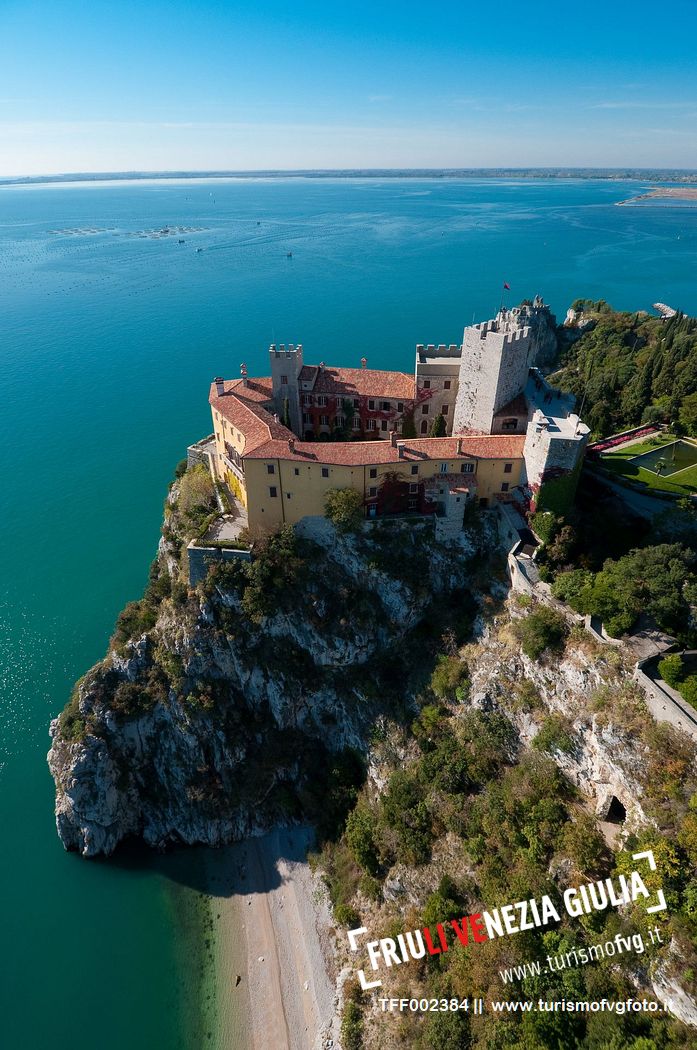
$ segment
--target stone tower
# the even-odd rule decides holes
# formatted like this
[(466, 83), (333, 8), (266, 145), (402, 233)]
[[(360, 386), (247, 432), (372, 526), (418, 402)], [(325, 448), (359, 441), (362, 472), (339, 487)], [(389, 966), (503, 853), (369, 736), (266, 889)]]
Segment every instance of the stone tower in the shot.
[(492, 320), (467, 327), (464, 331), (457, 396), (453, 425), (453, 433), (469, 430), (491, 433), (495, 414), (525, 390), (530, 367), (534, 362), (536, 345), (526, 312), (503, 310)]
[(578, 415), (573, 413), (565, 417), (547, 415), (540, 409), (536, 409), (527, 428), (524, 452), (526, 483), (531, 495), (531, 505), (533, 509), (553, 510), (556, 514), (563, 514), (573, 502), (579, 469), (582, 461), (589, 435), (589, 427), (581, 422)]
[(303, 364), (303, 353), (301, 345), (271, 344), (269, 350), (274, 404), (280, 420), (284, 421), (286, 401), (291, 428), (296, 435), (302, 435), (301, 420), (299, 377)]

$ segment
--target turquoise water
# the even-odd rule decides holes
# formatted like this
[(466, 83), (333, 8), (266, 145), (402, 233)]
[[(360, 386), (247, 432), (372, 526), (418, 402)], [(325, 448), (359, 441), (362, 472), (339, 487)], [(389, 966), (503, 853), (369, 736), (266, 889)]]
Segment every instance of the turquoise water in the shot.
[[(0, 989), (3, 1046), (59, 1050), (195, 1048), (195, 991), (182, 948), (182, 929), (191, 935), (198, 906), (195, 859), (129, 858), (119, 863), (87, 862), (63, 852), (53, 828), (52, 785), (45, 763), (48, 722), (63, 706), (75, 678), (103, 654), (118, 609), (141, 592), (156, 544), (166, 485), (187, 444), (210, 431), (206, 394), (213, 374), (264, 371), (268, 342), (303, 342), (307, 360), (355, 365), (364, 354), (371, 366), (411, 370), (416, 342), (458, 342), (463, 325), (495, 313), (504, 279), (511, 285), (510, 302), (542, 293), (561, 317), (576, 296), (603, 297), (619, 308), (648, 308), (656, 300), (696, 313), (697, 209), (656, 205), (613, 207), (644, 186), (604, 182), (389, 180), (250, 181), (0, 188), (1, 516), (3, 524), (0, 659), (0, 815), (4, 844), (0, 886), (6, 966)], [(168, 225), (201, 229), (159, 239), (146, 234)]]

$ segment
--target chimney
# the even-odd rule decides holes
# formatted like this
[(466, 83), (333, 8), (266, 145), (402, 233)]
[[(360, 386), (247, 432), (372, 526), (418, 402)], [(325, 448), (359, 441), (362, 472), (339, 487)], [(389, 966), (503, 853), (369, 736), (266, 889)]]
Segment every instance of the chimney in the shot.
[(361, 367), (362, 369), (366, 369), (367, 365), (367, 359), (364, 357), (362, 357), (360, 363), (361, 363)]
[(397, 431), (393, 428), (390, 432), (390, 443), (392, 448), (397, 448)]
[(290, 438), (289, 440), (288, 438), (288, 447), (290, 452), (293, 453), (295, 450), (295, 440), (294, 438)]
[(277, 423), (281, 422), (280, 421), (278, 413), (274, 413), (273, 417), (275, 422)]
[(320, 361), (319, 366), (319, 370), (322, 371), (325, 369), (325, 365), (324, 361)]
[(398, 450), (399, 458), (402, 459), (405, 457), (405, 442), (396, 442), (396, 446)]
[(224, 381), (222, 377), (215, 377), (214, 381), (216, 385), (216, 392), (218, 397), (223, 396), (224, 392)]
[(246, 363), (242, 362), (240, 367), (240, 371), (242, 379), (242, 383), (244, 387), (248, 387), (247, 368)]
[(462, 438), (458, 436), (457, 441), (457, 450), (456, 454), (459, 456), (462, 455)]

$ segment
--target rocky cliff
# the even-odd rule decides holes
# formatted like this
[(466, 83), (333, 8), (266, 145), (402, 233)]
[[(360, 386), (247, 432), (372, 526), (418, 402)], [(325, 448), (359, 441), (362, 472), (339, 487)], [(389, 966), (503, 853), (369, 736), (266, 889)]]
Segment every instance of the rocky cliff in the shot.
[[(377, 716), (405, 704), (401, 678), (419, 643), (419, 626), (432, 617), (439, 602), (463, 590), (491, 537), (480, 529), (469, 530), (454, 548), (436, 543), (431, 526), (383, 525), (347, 536), (322, 519), (263, 543), (251, 568), (238, 563), (217, 566), (198, 590), (186, 590), (180, 575), (177, 539), (170, 514), (146, 601), (131, 604), (121, 617), (107, 656), (80, 680), (64, 713), (51, 724), (52, 746), (47, 759), (56, 784), (56, 827), (65, 847), (88, 856), (111, 853), (126, 836), (137, 836), (156, 848), (172, 842), (219, 844), (242, 838), (254, 830), (300, 815), (333, 754), (351, 747), (362, 750)], [(176, 487), (168, 507), (176, 506)]]

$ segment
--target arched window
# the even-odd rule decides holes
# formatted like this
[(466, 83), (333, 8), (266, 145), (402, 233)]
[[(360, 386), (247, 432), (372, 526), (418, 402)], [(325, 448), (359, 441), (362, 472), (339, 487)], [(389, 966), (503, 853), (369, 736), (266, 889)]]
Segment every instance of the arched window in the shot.
[(421, 434), (427, 434), (428, 430), (428, 420), (423, 420), (421, 423)]

